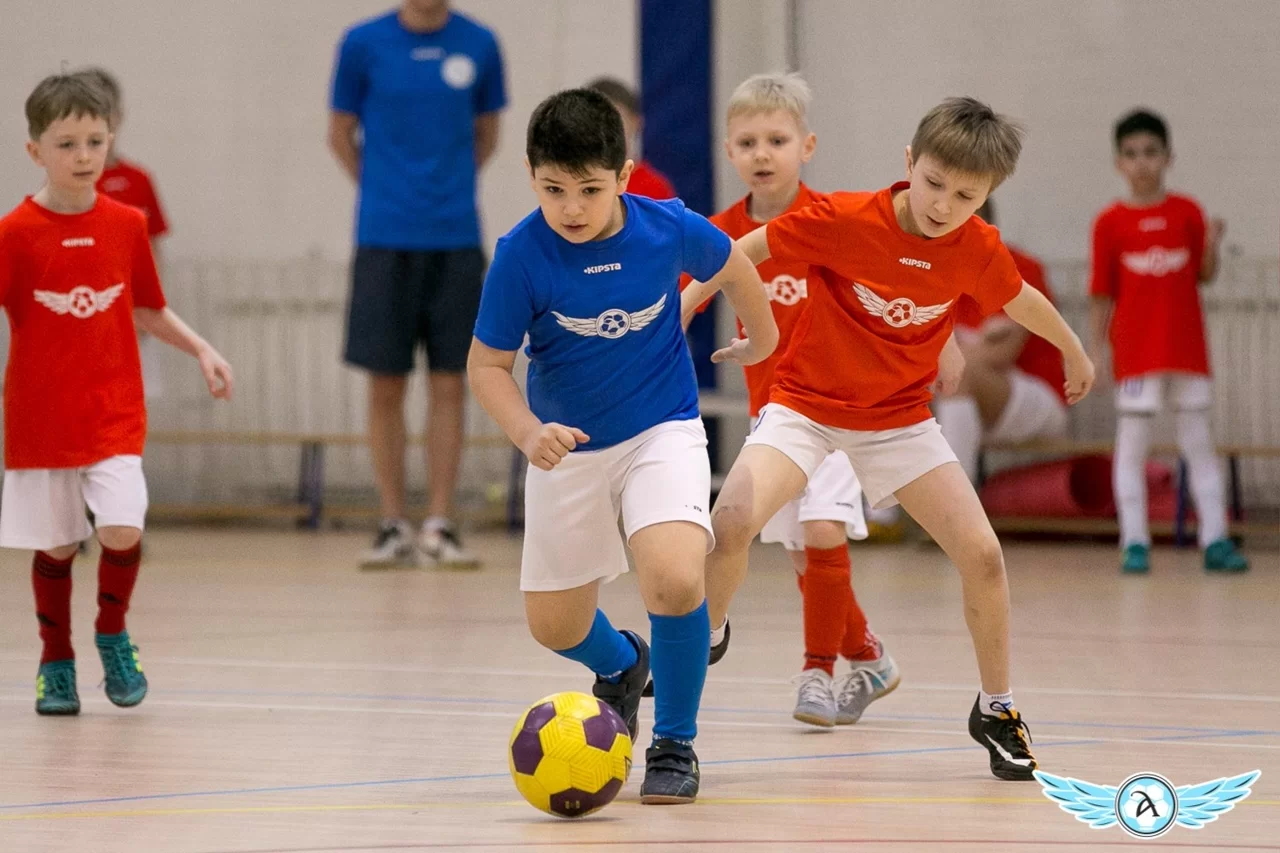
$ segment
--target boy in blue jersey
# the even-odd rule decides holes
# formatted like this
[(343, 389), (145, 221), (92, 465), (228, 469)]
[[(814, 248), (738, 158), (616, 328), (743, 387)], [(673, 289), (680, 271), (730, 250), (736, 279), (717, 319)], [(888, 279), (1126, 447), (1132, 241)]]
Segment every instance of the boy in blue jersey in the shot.
[[(360, 561), (366, 569), (417, 562), (419, 554), (439, 565), (474, 566), (477, 560), (465, 550), (451, 521), (453, 495), (464, 441), (465, 365), (485, 268), (476, 203), (477, 173), (496, 149), (500, 112), (507, 102), (501, 53), (494, 33), (469, 17), (450, 10), (448, 0), (401, 0), (397, 9), (354, 26), (343, 35), (332, 80), (329, 144), (336, 158), (360, 189), (344, 359), (369, 373), (369, 442), (383, 518), (373, 545)], [(425, 349), (429, 377), (427, 517), (415, 541), (406, 515), (404, 402), (418, 347)]]
[[(603, 95), (579, 88), (554, 94), (535, 109), (527, 130), (527, 164), (540, 206), (499, 241), (486, 279), (468, 363), (471, 388), (478, 401), (529, 459), (521, 581), (529, 627), (538, 642), (596, 672), (595, 695), (617, 709), (635, 738), (641, 693), (652, 668), (655, 693), (653, 744), (647, 751), (642, 803), (692, 803), (699, 788), (699, 771), (693, 743), (709, 652), (709, 629), (704, 590), (704, 558), (713, 541), (709, 517), (710, 471), (693, 367), (680, 325), (680, 273), (721, 282), (750, 336), (715, 354), (715, 360), (751, 364), (766, 358), (777, 344), (777, 329), (760, 279), (749, 261), (720, 230), (676, 200), (655, 201), (624, 193), (632, 170), (620, 115)], [(650, 619), (652, 649), (636, 632), (616, 630), (597, 606), (598, 586), (627, 571), (626, 554), (617, 530), (620, 512)], [(528, 334), (528, 405), (512, 376), (513, 360)]]

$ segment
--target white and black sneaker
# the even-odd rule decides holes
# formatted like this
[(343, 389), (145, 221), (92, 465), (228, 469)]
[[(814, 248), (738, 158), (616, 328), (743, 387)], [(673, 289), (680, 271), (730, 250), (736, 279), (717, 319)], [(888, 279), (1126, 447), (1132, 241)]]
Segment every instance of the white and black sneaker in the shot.
[(1010, 705), (991, 703), (997, 707), (980, 709), (980, 695), (971, 711), (968, 726), (971, 737), (989, 751), (991, 773), (999, 779), (1011, 781), (1034, 781), (1033, 771), (1039, 766), (1030, 750), (1031, 740), (1028, 727), (1017, 710)]
[(437, 566), (443, 568), (470, 569), (479, 568), (480, 562), (478, 558), (465, 549), (455, 529), (451, 524), (429, 520), (423, 524), (418, 540), (418, 547), (424, 555)]
[(413, 567), (418, 566), (417, 553), (413, 542), (412, 531), (408, 523), (403, 520), (384, 520), (381, 524), (372, 545), (362, 556), (359, 565), (361, 569), (377, 569)]

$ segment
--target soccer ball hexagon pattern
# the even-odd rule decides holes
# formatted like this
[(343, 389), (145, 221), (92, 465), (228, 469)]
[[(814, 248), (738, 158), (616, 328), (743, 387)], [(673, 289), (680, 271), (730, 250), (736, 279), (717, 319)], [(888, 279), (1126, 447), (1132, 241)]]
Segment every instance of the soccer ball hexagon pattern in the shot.
[(578, 692), (564, 692), (541, 699), (522, 714), (512, 733), (509, 745), (509, 767), (517, 789), (530, 804), (549, 814), (569, 818), (583, 817), (602, 808), (615, 798), (628, 777), (632, 762), (632, 745), (626, 725), (612, 708), (594, 697)]

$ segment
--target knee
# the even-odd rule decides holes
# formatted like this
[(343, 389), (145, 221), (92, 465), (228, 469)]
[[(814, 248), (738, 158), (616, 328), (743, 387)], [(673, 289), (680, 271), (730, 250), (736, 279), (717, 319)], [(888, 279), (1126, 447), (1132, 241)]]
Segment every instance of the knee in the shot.
[(848, 537), (845, 524), (841, 522), (824, 520), (804, 522), (804, 541), (806, 548), (822, 549), (826, 550), (845, 546)]
[(590, 629), (588, 625), (585, 631), (578, 625), (561, 620), (539, 617), (531, 613), (528, 617), (528, 626), (531, 636), (541, 645), (553, 651), (561, 651), (573, 648), (584, 641)]
[(716, 541), (715, 550), (722, 553), (740, 553), (747, 550), (758, 531), (753, 527), (750, 506), (736, 501), (730, 501), (722, 504), (718, 503), (712, 513), (712, 526)]
[(117, 551), (129, 550), (139, 544), (143, 532), (138, 528), (122, 526), (107, 526), (97, 529), (97, 537), (102, 547)]
[(407, 385), (407, 378), (399, 375), (374, 375), (370, 381), (370, 403), (374, 408), (399, 410), (403, 406)]
[(465, 374), (458, 372), (433, 372), (429, 378), (429, 391), (432, 404), (439, 405), (461, 404), (465, 393)]
[(663, 616), (682, 616), (695, 610), (702, 602), (705, 597), (705, 590), (701, 577), (676, 575), (664, 579), (662, 583), (655, 585), (646, 599), (646, 608), (651, 614)]
[(981, 538), (966, 549), (967, 556), (965, 568), (966, 580), (984, 585), (1001, 584), (1005, 582), (1005, 566), (1002, 549), (998, 540), (993, 533)]

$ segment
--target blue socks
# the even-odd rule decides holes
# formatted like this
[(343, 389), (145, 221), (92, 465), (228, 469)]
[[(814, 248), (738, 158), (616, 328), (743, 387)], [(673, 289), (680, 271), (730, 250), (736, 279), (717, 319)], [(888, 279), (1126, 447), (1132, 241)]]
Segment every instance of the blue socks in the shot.
[(649, 614), (651, 626), (650, 661), (655, 697), (653, 734), (655, 739), (666, 738), (691, 744), (697, 733), (696, 720), (707, 671), (710, 646), (710, 624), (705, 599), (696, 610), (682, 616), (665, 616)]
[(636, 647), (626, 637), (613, 627), (602, 610), (597, 609), (593, 624), (585, 639), (573, 648), (555, 651), (561, 656), (583, 664), (597, 674), (607, 679), (616, 681), (622, 672), (634, 665), (638, 658)]

